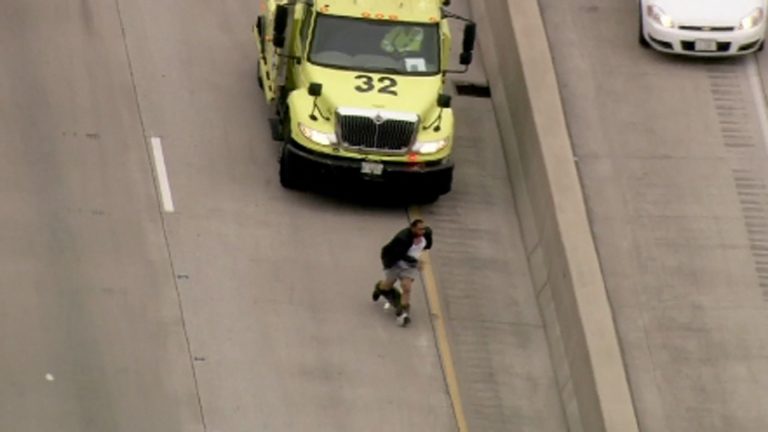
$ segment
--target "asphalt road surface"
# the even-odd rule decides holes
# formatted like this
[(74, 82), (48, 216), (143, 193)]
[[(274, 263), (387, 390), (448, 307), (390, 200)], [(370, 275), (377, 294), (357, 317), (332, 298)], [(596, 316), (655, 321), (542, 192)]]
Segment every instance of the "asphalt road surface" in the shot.
[(604, 275), (618, 329), (641, 430), (653, 432), (765, 431), (768, 427), (768, 338), (765, 330), (768, 325), (768, 230), (768, 161), (764, 91), (762, 81), (766, 78), (765, 53), (731, 60), (694, 60), (669, 56), (641, 48), (637, 42), (637, 2), (540, 0), (559, 78), (568, 121)]
[[(277, 179), (278, 146), (269, 137), (266, 107), (255, 81), (256, 50), (249, 30), (257, 14), (258, 2), (46, 1), (3, 1), (0, 28), (0, 256), (0, 430), (25, 432), (156, 431), (453, 431), (457, 424), (422, 285), (417, 283), (412, 327), (403, 330), (368, 296), (379, 275), (378, 248), (409, 221), (404, 206), (373, 206), (331, 196), (282, 190)], [(462, 125), (461, 138), (471, 144), (460, 152), (456, 192), (423, 211), (438, 233), (433, 261), (456, 364), (447, 366), (458, 376), (466, 420), (473, 430), (565, 430), (540, 319), (530, 285), (489, 101), (459, 99), (455, 105), (473, 122)]]

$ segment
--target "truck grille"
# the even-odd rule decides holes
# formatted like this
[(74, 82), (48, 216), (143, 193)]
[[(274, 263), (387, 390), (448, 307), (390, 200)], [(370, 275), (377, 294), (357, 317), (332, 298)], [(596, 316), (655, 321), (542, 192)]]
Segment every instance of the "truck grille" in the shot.
[(351, 109), (340, 108), (337, 112), (338, 135), (341, 139), (342, 144), (351, 148), (380, 152), (405, 152), (413, 142), (418, 125), (418, 116), (414, 114), (390, 112), (373, 110)]

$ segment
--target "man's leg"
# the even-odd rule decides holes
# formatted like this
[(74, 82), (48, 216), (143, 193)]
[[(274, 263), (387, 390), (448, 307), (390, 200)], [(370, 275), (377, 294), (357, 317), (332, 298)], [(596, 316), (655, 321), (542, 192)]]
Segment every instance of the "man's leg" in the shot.
[(410, 302), (410, 296), (412, 285), (414, 280), (408, 277), (404, 277), (400, 279), (402, 292), (401, 302), (404, 307), (409, 306)]
[(401, 301), (399, 306), (397, 309), (397, 316), (400, 321), (401, 325), (407, 325), (410, 321), (410, 296), (413, 279), (408, 277), (403, 277), (399, 279), (402, 291)]
[(393, 287), (398, 277), (394, 273), (394, 269), (385, 269), (385, 275), (384, 279), (377, 282), (374, 289), (372, 296), (373, 301), (378, 301), (379, 297), (383, 295), (386, 299), (391, 299), (393, 292)]

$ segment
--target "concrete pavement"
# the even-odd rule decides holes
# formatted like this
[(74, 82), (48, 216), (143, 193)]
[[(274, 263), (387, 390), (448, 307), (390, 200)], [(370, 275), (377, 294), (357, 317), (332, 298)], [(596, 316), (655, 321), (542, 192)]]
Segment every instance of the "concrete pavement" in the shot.
[(6, 3), (0, 21), (0, 153), (0, 223), (3, 227), (0, 244), (0, 341), (0, 431), (202, 431), (200, 411), (159, 212), (128, 69), (120, 26), (113, 4), (29, 2)]
[(490, 100), (481, 98), (458, 98), (454, 106), (464, 114), (456, 135), (463, 144), (457, 149), (457, 158), (461, 161), (454, 191), (423, 212), (436, 230), (434, 261), (453, 349), (461, 393), (471, 431), (568, 431), (549, 353), (545, 332), (523, 248), (517, 215), (494, 114)]
[(557, 70), (567, 118), (604, 275), (620, 337), (641, 431), (764, 431), (768, 425), (768, 397), (765, 328), (768, 322), (763, 283), (766, 166), (765, 138), (750, 76), (754, 71), (750, 58), (725, 61), (684, 60), (642, 49), (637, 45), (637, 6), (633, 3), (540, 0)]
[[(0, 357), (0, 430), (104, 431), (391, 430), (456, 430), (424, 298), (415, 295), (413, 326), (404, 331), (368, 297), (373, 282), (379, 275), (378, 248), (407, 222), (405, 208), (369, 207), (318, 195), (285, 191), (277, 183), (277, 145), (268, 138), (267, 112), (255, 83), (255, 46), (249, 31), (259, 5), (230, 0), (209, 4), (137, 2), (50, 4), (33, 0), (8, 6), (0, 20), (0, 57), (7, 59), (0, 70), (0, 111), (2, 182), (0, 217), (7, 228), (0, 252), (3, 273), (0, 334), (5, 342)], [(491, 126), (478, 136), (467, 123), (461, 136), (490, 147), (487, 153), (461, 151), (459, 193), (425, 212), (441, 233), (434, 260), (441, 286), (448, 286), (445, 301), (457, 354), (457, 373), (467, 389), (465, 403), (472, 430), (562, 430), (560, 407), (552, 387), (553, 377), (516, 232), (503, 172), (493, 152), (498, 150)], [(161, 138), (176, 211), (163, 213), (147, 139)], [(482, 288), (467, 303), (461, 293), (462, 275), (448, 271), (465, 263), (486, 263)], [(506, 224), (497, 237), (478, 240), (474, 231), (458, 225), (463, 215), (492, 224)], [(492, 118), (488, 105), (467, 103), (458, 109)], [(496, 316), (508, 310), (515, 316)]]

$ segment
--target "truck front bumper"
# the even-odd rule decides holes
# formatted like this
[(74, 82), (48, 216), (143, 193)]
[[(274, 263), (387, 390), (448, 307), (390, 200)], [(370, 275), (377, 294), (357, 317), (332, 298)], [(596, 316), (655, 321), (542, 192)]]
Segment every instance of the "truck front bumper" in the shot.
[(329, 182), (340, 183), (363, 181), (382, 183), (393, 188), (401, 188), (405, 191), (416, 191), (442, 195), (450, 191), (452, 182), (454, 163), (448, 159), (422, 163), (399, 163), (361, 160), (348, 158), (321, 153), (308, 149), (291, 140), (285, 146), (282, 157), (286, 159), (283, 163), (289, 165), (291, 171), (300, 173), (307, 183), (312, 184)]

